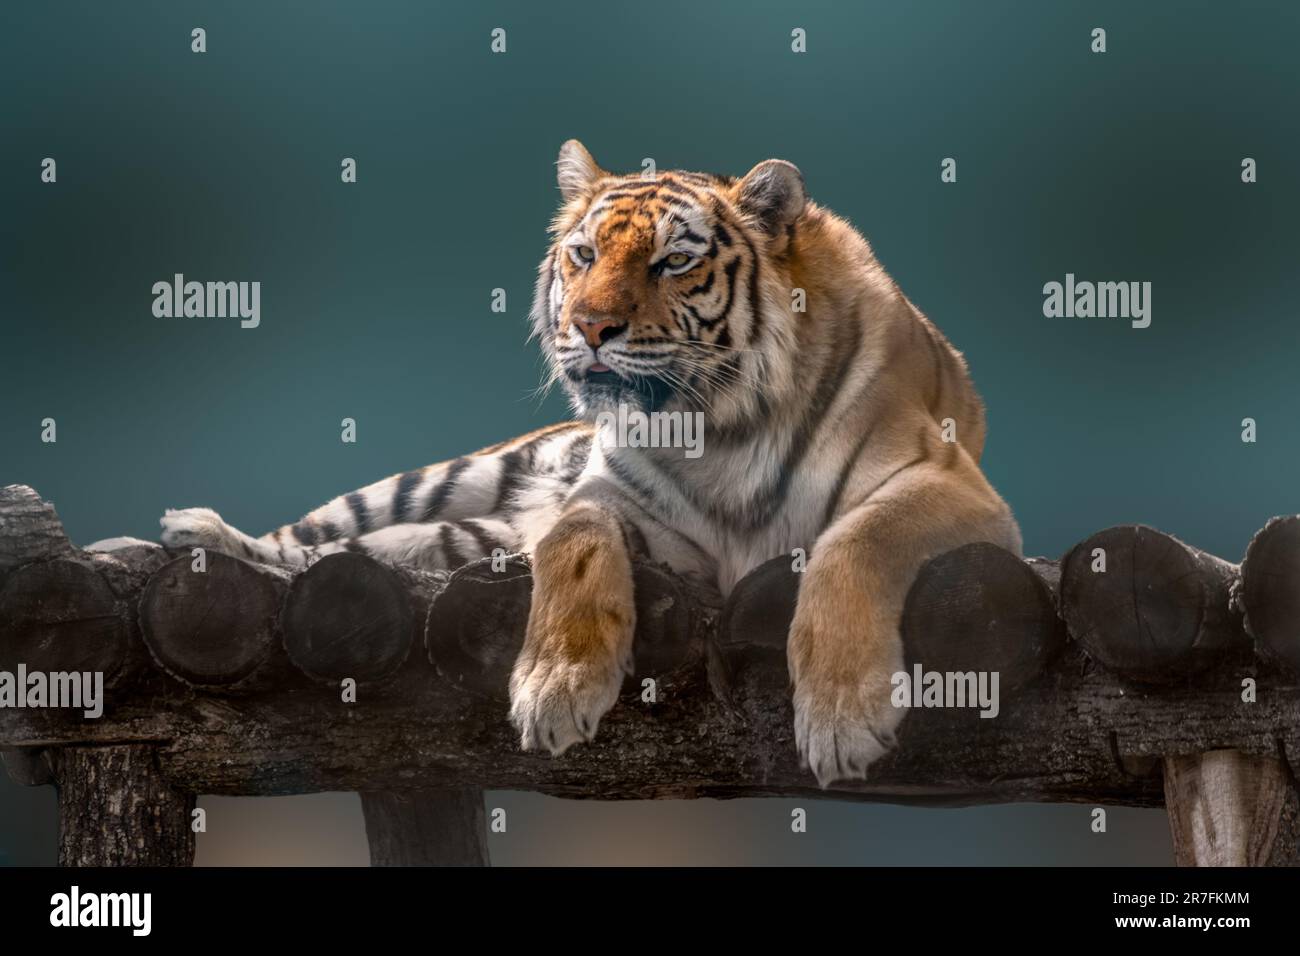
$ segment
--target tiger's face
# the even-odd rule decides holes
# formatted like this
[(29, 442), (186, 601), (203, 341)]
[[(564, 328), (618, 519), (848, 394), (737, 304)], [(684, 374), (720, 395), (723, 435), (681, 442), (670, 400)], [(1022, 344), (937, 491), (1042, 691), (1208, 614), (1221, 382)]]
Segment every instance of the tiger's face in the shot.
[(788, 164), (769, 160), (743, 179), (686, 172), (661, 172), (652, 178), (613, 175), (600, 170), (582, 145), (570, 140), (560, 151), (559, 184), (566, 203), (553, 225), (554, 242), (541, 268), (533, 319), (555, 378), (563, 382), (579, 415), (591, 417), (625, 403), (643, 411), (682, 409), (712, 411), (717, 403), (750, 386), (753, 363), (744, 361), (761, 335), (764, 318), (760, 276), (775, 239), (783, 242), (806, 201), (798, 171)]

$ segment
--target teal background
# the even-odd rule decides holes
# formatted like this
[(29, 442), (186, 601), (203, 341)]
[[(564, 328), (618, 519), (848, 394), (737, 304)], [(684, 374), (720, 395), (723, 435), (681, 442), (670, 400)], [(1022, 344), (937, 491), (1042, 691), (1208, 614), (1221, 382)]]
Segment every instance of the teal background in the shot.
[[(0, 483), (27, 482), (54, 503), (77, 543), (118, 534), (155, 537), (163, 508), (208, 504), (237, 526), (259, 534), (357, 486), (566, 416), (559, 397), (537, 398), (540, 358), (524, 337), (532, 282), (556, 200), (553, 160), (562, 140), (575, 135), (610, 169), (686, 167), (738, 174), (771, 155), (799, 164), (814, 199), (854, 221), (907, 293), (967, 355), (990, 413), (985, 469), (1018, 514), (1028, 552), (1053, 555), (1108, 524), (1143, 521), (1231, 559), (1270, 515), (1297, 511), (1297, 241), (1300, 6), (1293, 3), (767, 2), (274, 3), (43, 3), (0, 6)], [(492, 844), (496, 862), (1163, 863), (1172, 859), (1160, 811), (1113, 812), (1107, 835), (1090, 833), (1088, 808), (1024, 806), (945, 811), (816, 803), (807, 836), (789, 834), (789, 801), (635, 805), (573, 804), (521, 794), (488, 794), (512, 813), (509, 835)], [(215, 800), (199, 862), (365, 862), (356, 797)], [(1070, 271), (1080, 279), (1152, 281), (1153, 325), (1140, 331), (1121, 320), (1043, 318), (1041, 287)], [(262, 326), (244, 331), (235, 319), (154, 319), (150, 286), (178, 271), (195, 280), (261, 280)], [(53, 861), (53, 793), (0, 782), (0, 863)], [(342, 157), (358, 159), (359, 183), (340, 183)], [(1240, 183), (1242, 157), (1259, 161), (1259, 183)], [(339, 442), (342, 417), (358, 420), (358, 444)], [(207, 28), (208, 53), (190, 53), (190, 29)], [(58, 420), (58, 444), (39, 442), (41, 419)], [(58, 160), (58, 184), (39, 182), (43, 157)], [(507, 29), (508, 53), (489, 52), (491, 28)], [(1094, 26), (1108, 29), (1108, 53), (1089, 52)], [(940, 183), (939, 162), (957, 158), (958, 183)], [(790, 52), (791, 28), (807, 29), (808, 53)], [(1256, 418), (1260, 441), (1242, 444), (1240, 421)], [(507, 314), (489, 311), (494, 287), (507, 289)]]

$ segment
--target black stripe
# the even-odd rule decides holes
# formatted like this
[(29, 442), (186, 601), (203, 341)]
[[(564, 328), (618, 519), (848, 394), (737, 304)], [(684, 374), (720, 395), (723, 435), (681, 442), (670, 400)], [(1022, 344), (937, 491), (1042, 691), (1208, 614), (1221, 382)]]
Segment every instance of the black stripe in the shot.
[(393, 524), (399, 524), (406, 522), (411, 497), (423, 478), (425, 472), (421, 469), (406, 472), (400, 476), (393, 500)]
[(300, 544), (309, 546), (315, 544), (318, 540), (317, 528), (306, 518), (291, 527), (291, 531), (295, 538)]
[(667, 178), (660, 178), (658, 183), (668, 192), (688, 197), (697, 203), (701, 203), (701, 198), (698, 192)]
[(364, 497), (360, 492), (354, 492), (347, 495), (345, 500), (352, 512), (358, 535), (364, 534), (370, 530), (370, 517)]
[[(737, 513), (724, 507), (716, 500), (701, 501), (690, 485), (679, 485), (679, 490), (695, 507), (711, 516), (719, 523), (748, 530), (760, 528), (769, 522), (785, 501), (797, 469), (811, 447), (812, 443), (857, 359), (862, 339), (862, 328), (857, 322), (848, 322), (847, 329), (851, 342), (836, 341), (832, 354), (839, 355), (839, 363), (831, 374), (820, 376), (806, 416), (798, 430), (772, 487), (758, 494)], [(649, 464), (668, 477), (672, 477), (657, 457), (649, 457)], [(845, 334), (843, 325), (838, 328), (841, 336)]]
[(707, 320), (701, 317), (697, 310), (690, 306), (686, 306), (702, 328), (710, 330), (719, 323), (729, 318), (733, 306), (735, 301), (736, 276), (741, 260), (739, 256), (725, 266), (724, 270), (727, 280), (727, 293), (721, 308), (716, 317)]
[(592, 435), (588, 433), (580, 436), (573, 441), (565, 452), (566, 459), (565, 464), (560, 476), (561, 480), (567, 483), (571, 483), (576, 480), (586, 467), (590, 459), (592, 442)]
[(498, 494), (492, 510), (493, 514), (499, 514), (507, 511), (507, 505), (511, 496), (518, 490), (523, 478), (523, 467), (525, 459), (525, 452), (530, 445), (523, 448), (515, 449), (502, 456), (501, 473), (498, 480)]
[(453, 535), (452, 525), (445, 523), (441, 526), (439, 541), (443, 554), (447, 561), (448, 569), (461, 567), (468, 562), (455, 543)]
[[(679, 539), (687, 544), (700, 556), (708, 561), (709, 555), (696, 541), (679, 529), (668, 525), (659, 519), (634, 497), (625, 494), (624, 499), (628, 504), (636, 507), (646, 520), (662, 529), (671, 536)], [(646, 502), (654, 502), (657, 496), (637, 479), (616, 456), (611, 455), (606, 458), (606, 463), (612, 473)]]
[(449, 464), (445, 475), (442, 481), (434, 491), (420, 518), (421, 523), (434, 520), (445, 506), (450, 496), (455, 489), (460, 475), (469, 467), (470, 461), (466, 458), (457, 458)]
[(751, 324), (748, 344), (754, 345), (762, 333), (763, 328), (762, 313), (759, 306), (759, 260), (752, 244), (746, 235), (745, 241), (752, 258), (751, 272), (749, 284), (749, 293), (751, 316)]
[(473, 537), (481, 550), (484, 556), (490, 556), (495, 549), (499, 547), (504, 549), (504, 543), (498, 541), (489, 534), (475, 518), (456, 522), (456, 526)]
[(688, 297), (707, 293), (712, 289), (716, 275), (716, 270), (710, 270), (707, 278), (704, 282), (690, 290), (687, 294)]

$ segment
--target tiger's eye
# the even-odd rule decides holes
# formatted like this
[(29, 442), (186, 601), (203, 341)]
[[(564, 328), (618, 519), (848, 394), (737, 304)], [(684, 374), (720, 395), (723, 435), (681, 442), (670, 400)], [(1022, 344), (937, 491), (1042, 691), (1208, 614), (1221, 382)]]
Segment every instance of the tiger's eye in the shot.
[(669, 255), (665, 260), (666, 264), (672, 268), (679, 268), (691, 261), (691, 256), (685, 253), (677, 252)]
[(590, 262), (594, 261), (595, 253), (593, 249), (589, 246), (584, 245), (574, 246), (577, 257), (584, 262)]

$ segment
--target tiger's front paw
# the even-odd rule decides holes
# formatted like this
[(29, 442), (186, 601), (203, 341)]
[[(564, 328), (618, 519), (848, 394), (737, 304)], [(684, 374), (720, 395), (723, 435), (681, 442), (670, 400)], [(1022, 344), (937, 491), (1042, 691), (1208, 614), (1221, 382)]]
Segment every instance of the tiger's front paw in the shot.
[(162, 528), (160, 539), (163, 545), (170, 548), (182, 548), (203, 547), (239, 556), (244, 553), (240, 540), (240, 533), (230, 526), (214, 510), (207, 508), (189, 508), (185, 509), (168, 509), (160, 521)]
[[(600, 718), (616, 703), (624, 675), (632, 672), (630, 622), (612, 620), (603, 614), (606, 628), (615, 630), (600, 641), (580, 643), (588, 649), (580, 656), (570, 650), (577, 642), (561, 640), (554, 634), (544, 636), (532, 628), (513, 670), (510, 683), (511, 720), (520, 735), (523, 750), (545, 749), (557, 757), (574, 743), (590, 741), (595, 735)], [(597, 626), (594, 622), (588, 626), (594, 630)]]
[(624, 673), (623, 669), (602, 664), (543, 659), (528, 665), (516, 665), (511, 682), (511, 721), (520, 733), (521, 747), (525, 750), (547, 749), (554, 756), (560, 755), (574, 743), (589, 742), (594, 736), (600, 719), (617, 701)]
[[(815, 633), (798, 627), (797, 621), (790, 638), (790, 661), (794, 684), (794, 725), (796, 744), (803, 766), (812, 770), (821, 788), (841, 779), (866, 779), (868, 767), (895, 746), (897, 729), (905, 712), (891, 703), (892, 678), (903, 666), (901, 641), (895, 633), (884, 641), (859, 640), (849, 644), (841, 637), (826, 634), (820, 643)], [(874, 644), (877, 654), (866, 653)]]

